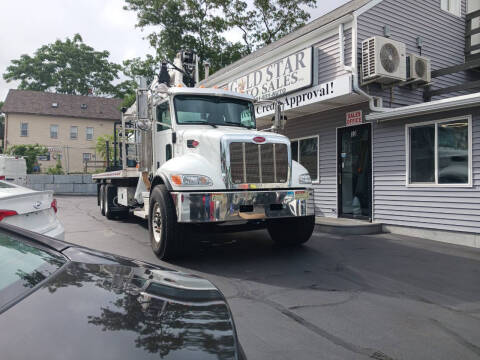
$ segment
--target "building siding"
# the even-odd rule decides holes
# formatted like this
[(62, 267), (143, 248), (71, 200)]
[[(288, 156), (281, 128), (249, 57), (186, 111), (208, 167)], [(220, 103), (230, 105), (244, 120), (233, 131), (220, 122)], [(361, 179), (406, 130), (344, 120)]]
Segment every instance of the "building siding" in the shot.
[[(422, 37), (423, 45), (421, 55), (431, 59), (432, 70), (440, 69), (464, 63), (466, 1), (462, 0), (462, 17), (458, 17), (440, 9), (440, 0), (385, 0), (359, 16), (357, 28), (358, 32), (358, 55), (361, 59), (361, 44), (363, 40), (373, 36), (384, 36), (383, 25), (390, 26), (390, 38), (405, 43), (407, 48), (407, 53), (421, 54), (417, 45), (417, 37)], [(389, 107), (405, 106), (423, 102), (423, 88), (412, 90), (407, 87), (394, 87), (393, 90), (387, 89), (382, 90), (381, 86), (377, 84), (364, 85), (364, 90), (374, 96), (379, 96), (383, 98), (384, 106)], [(433, 79), (432, 90), (460, 84), (466, 81), (479, 79), (478, 75), (466, 72), (457, 73)], [(455, 92), (447, 95), (435, 97), (431, 100), (466, 94), (466, 92)]]
[(361, 109), (365, 112), (369, 108), (367, 104), (363, 103), (315, 114), (293, 119), (287, 122), (285, 129), (285, 135), (292, 139), (319, 135), (319, 182), (314, 184), (315, 196), (315, 212), (317, 216), (333, 217), (337, 217), (337, 149), (336, 145), (337, 135), (337, 128), (345, 126), (345, 115), (347, 112)]
[(352, 50), (352, 29), (344, 30), (344, 50), (345, 64), (342, 66), (340, 59), (340, 50), (339, 35), (338, 33), (320, 42), (316, 47), (318, 58), (317, 67), (318, 65), (318, 82), (319, 84), (331, 81), (340, 76), (347, 74), (347, 72), (344, 65), (351, 66)]
[[(375, 221), (386, 224), (465, 232), (480, 233), (480, 162), (479, 158), (480, 152), (480, 108), (474, 111), (461, 111), (451, 112), (440, 115), (424, 116), (406, 120), (395, 120), (374, 125), (373, 135), (374, 141), (373, 153), (374, 157), (373, 170), (374, 183), (373, 192), (373, 212)], [(444, 119), (472, 114), (472, 142), (473, 164), (472, 173), (473, 187), (458, 188), (432, 187), (413, 188), (406, 186), (407, 167), (405, 130), (406, 124), (434, 120)]]

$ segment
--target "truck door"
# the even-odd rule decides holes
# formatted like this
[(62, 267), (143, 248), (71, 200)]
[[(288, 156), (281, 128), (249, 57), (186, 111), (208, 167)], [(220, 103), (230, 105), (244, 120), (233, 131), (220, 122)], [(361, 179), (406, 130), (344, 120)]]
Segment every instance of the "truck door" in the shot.
[(170, 113), (169, 102), (165, 101), (157, 106), (156, 111), (156, 128), (154, 132), (155, 139), (154, 142), (154, 154), (155, 168), (157, 169), (163, 165), (166, 161), (170, 160), (173, 156), (172, 133), (173, 131), (171, 127), (171, 117)]

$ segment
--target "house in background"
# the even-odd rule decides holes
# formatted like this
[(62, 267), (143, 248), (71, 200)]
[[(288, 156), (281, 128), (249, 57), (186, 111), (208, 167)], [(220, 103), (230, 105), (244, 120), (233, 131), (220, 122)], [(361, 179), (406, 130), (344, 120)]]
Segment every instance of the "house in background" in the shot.
[(46, 146), (49, 151), (49, 155), (39, 161), (42, 172), (55, 165), (59, 159), (65, 172), (70, 173), (84, 171), (84, 164), (86, 160), (104, 160), (96, 155), (96, 139), (100, 136), (113, 134), (114, 122), (121, 120), (121, 99), (61, 94), (34, 91), (16, 90), (10, 90), (7, 96), (2, 110), (6, 115), (4, 137), (4, 149), (21, 144), (38, 144)]

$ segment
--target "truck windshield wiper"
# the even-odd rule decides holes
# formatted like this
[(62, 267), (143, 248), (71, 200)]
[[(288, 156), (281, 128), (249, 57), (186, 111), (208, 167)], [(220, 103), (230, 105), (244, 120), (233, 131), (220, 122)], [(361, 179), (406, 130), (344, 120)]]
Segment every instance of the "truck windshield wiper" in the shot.
[(206, 122), (198, 121), (194, 121), (196, 122), (191, 122), (179, 123), (179, 125), (188, 125), (192, 124), (205, 125), (209, 125), (213, 127), (213, 128), (217, 128), (217, 125), (215, 124), (210, 123)]
[[(247, 127), (247, 126), (240, 124), (242, 123), (234, 122), (224, 121), (223, 124), (225, 124), (227, 126), (236, 126), (245, 128), (249, 129), (253, 129), (251, 127)], [(221, 123), (220, 125), (222, 125)]]

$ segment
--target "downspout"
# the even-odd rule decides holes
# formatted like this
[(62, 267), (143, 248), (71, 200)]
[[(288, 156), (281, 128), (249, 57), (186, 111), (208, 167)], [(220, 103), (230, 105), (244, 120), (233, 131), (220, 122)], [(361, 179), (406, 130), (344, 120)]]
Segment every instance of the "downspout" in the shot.
[(353, 91), (358, 94), (367, 98), (368, 98), (370, 111), (375, 112), (384, 112), (388, 110), (382, 107), (377, 107), (374, 102), (374, 98), (363, 90), (359, 85), (358, 62), (357, 52), (358, 50), (357, 44), (358, 40), (357, 28), (358, 24), (357, 23), (358, 15), (355, 13), (353, 13), (352, 28), (352, 66), (345, 66), (344, 51), (344, 23), (339, 25), (340, 52), (341, 60), (340, 58), (341, 63), (346, 71), (352, 74), (352, 79)]

